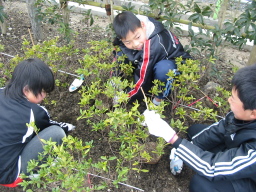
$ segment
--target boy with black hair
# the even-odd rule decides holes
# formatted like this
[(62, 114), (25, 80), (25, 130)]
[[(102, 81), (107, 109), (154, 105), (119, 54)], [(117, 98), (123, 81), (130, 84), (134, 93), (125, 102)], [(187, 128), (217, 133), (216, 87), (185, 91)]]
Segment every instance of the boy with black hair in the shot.
[(201, 124), (192, 125), (188, 130), (188, 136), (192, 142), (178, 137), (173, 129), (153, 111), (146, 110), (144, 113), (146, 123), (151, 134), (162, 137), (168, 142), (172, 144), (175, 150), (175, 155), (182, 160), (197, 173), (191, 180), (189, 188), (191, 192), (210, 192), (214, 191), (223, 192), (252, 192), (256, 191), (256, 64), (239, 69), (232, 79), (232, 94), (228, 101), (232, 111), (223, 119), (216, 123), (209, 126)]
[[(67, 132), (76, 129), (74, 125), (67, 123), (60, 123), (51, 120), (48, 111), (43, 106), (39, 105), (44, 99), (46, 95), (54, 90), (55, 81), (52, 71), (44, 62), (37, 58), (30, 58), (19, 63), (15, 68), (10, 81), (5, 88), (0, 88), (0, 157), (1, 161), (0, 166), (0, 184), (10, 184), (19, 178), (19, 174), (22, 173), (29, 175), (27, 171), (28, 162), (33, 159), (37, 160), (39, 153), (43, 152), (43, 144), (39, 139), (50, 140), (58, 144), (62, 144), (62, 138), (65, 137)], [(35, 124), (38, 130), (37, 137), (34, 128), (31, 123)]]
[(169, 95), (171, 86), (172, 80), (167, 81), (168, 77), (166, 74), (171, 70), (178, 74), (177, 70), (177, 66), (175, 62), (175, 58), (180, 57), (186, 59), (191, 57), (188, 53), (184, 51), (183, 47), (176, 36), (164, 27), (162, 23), (152, 18), (146, 16), (138, 15), (135, 16), (132, 12), (126, 11), (118, 14), (114, 19), (113, 26), (117, 37), (116, 38), (113, 43), (121, 48), (121, 52), (117, 53), (119, 56), (125, 54), (132, 63), (135, 68), (134, 75), (135, 86), (129, 93), (131, 100), (144, 98), (140, 88), (142, 87), (145, 92), (149, 91), (153, 85), (152, 81), (156, 79), (165, 83), (165, 86), (161, 87), (164, 91), (155, 97), (153, 101), (156, 105), (159, 105), (161, 100)]

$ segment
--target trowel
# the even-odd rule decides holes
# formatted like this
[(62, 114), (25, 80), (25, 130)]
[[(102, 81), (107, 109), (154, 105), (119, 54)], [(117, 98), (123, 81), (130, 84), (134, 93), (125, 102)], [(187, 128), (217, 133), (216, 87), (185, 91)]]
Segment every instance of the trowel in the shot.
[(82, 75), (81, 74), (79, 78), (75, 78), (73, 82), (71, 84), (69, 88), (69, 92), (73, 92), (77, 90), (82, 84), (84, 81), (84, 76)]

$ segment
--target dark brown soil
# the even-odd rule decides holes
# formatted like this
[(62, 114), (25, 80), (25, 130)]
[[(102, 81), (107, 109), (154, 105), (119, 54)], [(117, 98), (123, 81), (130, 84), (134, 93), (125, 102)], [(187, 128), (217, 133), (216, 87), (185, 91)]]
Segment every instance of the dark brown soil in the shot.
[[(80, 138), (85, 141), (89, 141), (94, 140), (94, 146), (90, 154), (95, 159), (100, 159), (101, 155), (112, 154), (108, 143), (101, 133), (93, 132), (86, 125), (84, 121), (77, 121), (77, 117), (80, 115), (78, 102), (79, 103), (80, 96), (78, 92), (70, 93), (66, 87), (57, 87), (55, 91), (49, 95), (49, 99), (57, 100), (57, 105), (47, 105), (47, 107), (54, 120), (71, 123), (77, 126), (77, 128), (69, 134)], [(169, 169), (169, 154), (171, 149), (171, 145), (165, 147), (165, 153), (157, 164), (142, 164), (142, 169), (148, 169), (149, 173), (135, 173), (129, 176), (129, 179), (123, 183), (139, 188), (147, 192), (187, 192), (190, 179), (194, 172), (185, 165), (181, 174), (177, 176), (172, 175)], [(20, 54), (20, 50), (23, 38), (30, 39), (28, 28), (30, 25), (24, 3), (18, 3), (18, 7), (17, 5), (8, 10), (8, 16), (9, 14), (8, 23), (9, 27), (8, 34), (0, 37), (0, 44), (5, 46), (4, 53), (11, 55), (15, 55)], [(80, 46), (85, 46), (86, 42), (90, 40), (98, 40), (104, 37), (102, 30), (89, 30), (85, 33), (82, 33), (82, 28), (80, 28), (81, 23), (80, 21), (74, 22), (72, 24), (77, 31), (79, 29), (81, 33), (79, 41)], [(74, 80), (74, 76), (64, 75), (58, 75), (58, 79), (69, 84)], [(134, 192), (138, 190), (127, 187), (121, 186), (119, 189), (111, 189), (108, 191), (121, 191)], [(51, 26), (44, 26), (44, 33), (53, 37), (55, 33)], [(15, 191), (19, 192), (23, 190), (19, 187), (12, 189), (0, 186), (0, 191)], [(3, 63), (8, 64), (8, 60), (12, 58), (0, 54), (0, 58)], [(100, 19), (99, 22), (108, 22), (107, 18)], [(19, 8), (24, 7), (23, 11)], [(97, 24), (96, 20), (95, 24)]]

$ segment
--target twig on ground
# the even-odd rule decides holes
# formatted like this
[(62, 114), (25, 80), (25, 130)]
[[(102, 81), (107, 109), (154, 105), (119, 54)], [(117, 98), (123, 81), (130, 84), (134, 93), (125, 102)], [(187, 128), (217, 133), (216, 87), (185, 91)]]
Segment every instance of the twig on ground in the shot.
[[(136, 189), (136, 190), (144, 192), (144, 190), (130, 185), (120, 182), (117, 183), (120, 184), (130, 188)], [(110, 179), (102, 176), (97, 175), (90, 173), (86, 173), (89, 175), (90, 175), (103, 179), (111, 181), (114, 181)], [(78, 171), (77, 169), (73, 168), (73, 170)]]
[(200, 90), (207, 98), (208, 99), (217, 107), (218, 107), (218, 104), (214, 101), (202, 91)]
[(203, 96), (205, 97), (202, 97), (199, 99), (193, 102), (186, 106), (188, 106), (189, 107), (198, 102), (207, 96)]
[(144, 92), (142, 87), (141, 86), (141, 90), (143, 94), (145, 101), (147, 109), (149, 110), (148, 104), (147, 103), (147, 99)]
[(32, 43), (33, 47), (34, 45), (34, 43), (33, 38), (29, 27), (28, 29)]

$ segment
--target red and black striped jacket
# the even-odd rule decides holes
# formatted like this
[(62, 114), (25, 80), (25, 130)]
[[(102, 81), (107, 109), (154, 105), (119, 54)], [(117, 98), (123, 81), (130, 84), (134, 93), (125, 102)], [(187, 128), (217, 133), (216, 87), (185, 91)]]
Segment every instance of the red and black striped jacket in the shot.
[(162, 60), (176, 60), (174, 59), (181, 56), (185, 59), (192, 57), (186, 52), (184, 50), (183, 46), (175, 35), (166, 29), (164, 27), (162, 23), (152, 18), (148, 17), (149, 21), (154, 24), (154, 31), (150, 34), (148, 40), (144, 43), (144, 47), (141, 51), (129, 49), (120, 41), (119, 45), (122, 51), (134, 65), (135, 66), (134, 75), (135, 85), (133, 89), (129, 91), (129, 95), (132, 100), (142, 98), (142, 93), (140, 87), (142, 87), (145, 92), (148, 92), (152, 86), (152, 82), (154, 79), (153, 75), (153, 71), (154, 65), (158, 62)]

